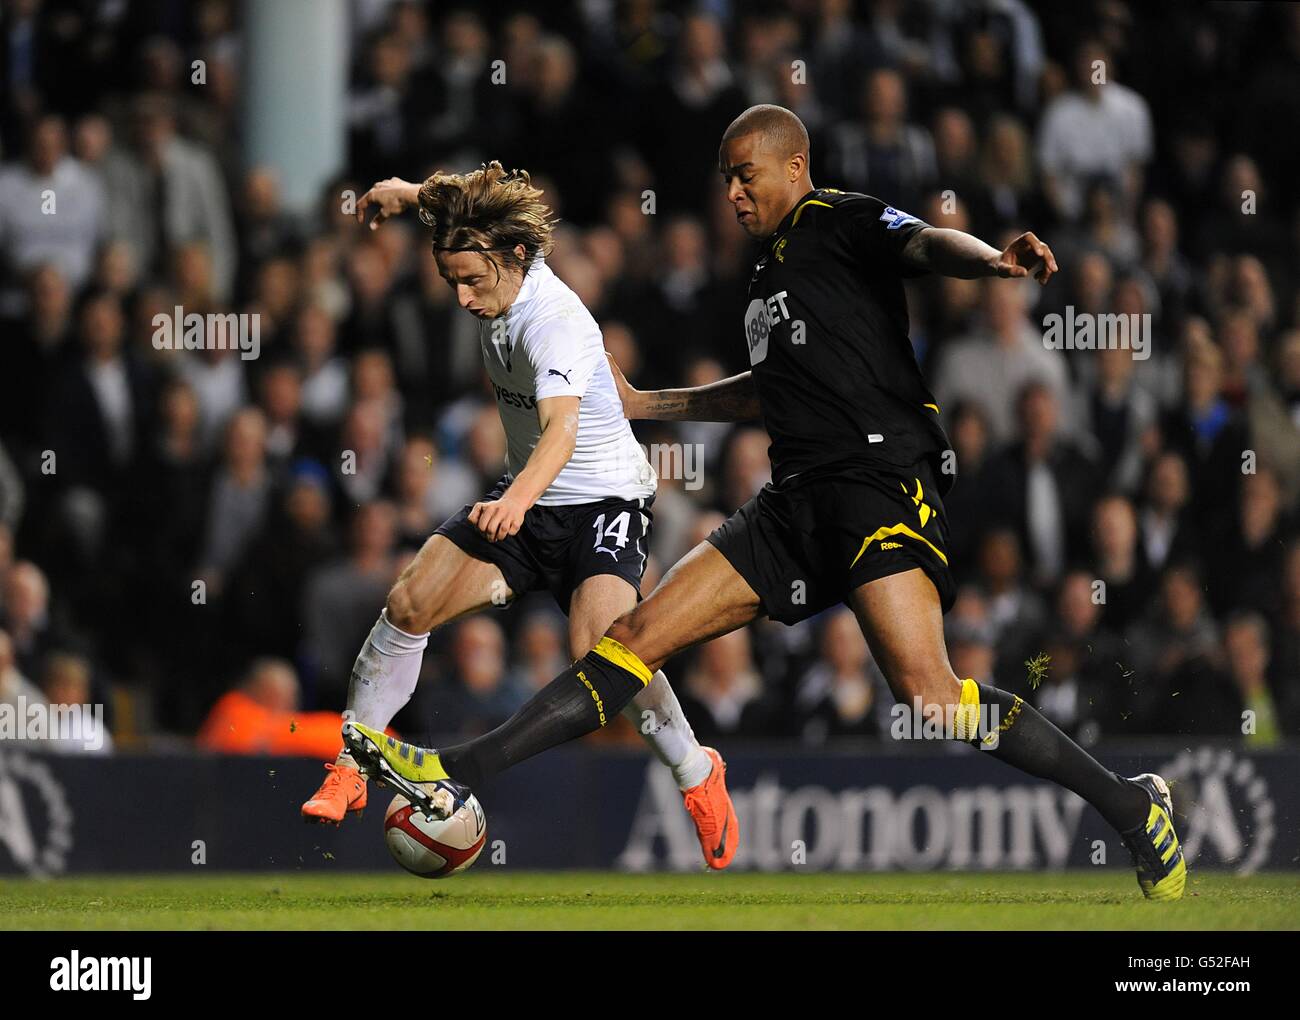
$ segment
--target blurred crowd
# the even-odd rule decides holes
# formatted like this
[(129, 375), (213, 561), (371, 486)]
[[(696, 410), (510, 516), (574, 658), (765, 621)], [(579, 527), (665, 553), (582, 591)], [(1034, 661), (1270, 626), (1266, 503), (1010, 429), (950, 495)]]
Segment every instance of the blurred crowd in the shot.
[[(917, 0), (495, 5), (366, 0), (351, 3), (347, 165), (307, 217), (286, 212), (274, 168), (246, 165), (240, 150), (242, 32), (234, 0), (156, 0), (127, 4), (8, 0), (0, 21), (0, 700), (102, 701), (117, 747), (191, 740), (234, 710), (294, 730), (296, 714), (342, 708), (352, 661), (398, 572), (442, 519), (483, 494), (503, 471), (504, 440), (470, 316), (457, 309), (414, 218), (366, 232), (346, 206), (375, 179), (469, 169), (490, 158), (530, 170), (561, 220), (550, 265), (587, 303), (629, 380), (641, 387), (703, 384), (748, 367), (740, 329), (753, 250), (727, 207), (715, 160), (721, 131), (748, 104), (772, 101), (793, 108), (810, 128), (815, 183), (875, 195), (936, 225), (967, 229), (997, 246), (1028, 228), (1053, 245), (1062, 271), (1049, 285), (922, 278), (909, 284), (912, 336), (956, 451), (957, 483), (945, 502), (960, 596), (946, 623), (954, 670), (1019, 692), (1084, 742), (1146, 734), (1230, 736), (1265, 745), (1300, 732), (1300, 150), (1300, 5)], [(668, 672), (701, 739), (782, 738), (809, 744), (888, 735), (892, 700), (847, 608), (790, 629), (764, 621), (674, 660)], [(492, 728), (565, 665), (564, 619), (544, 594), (434, 634), (419, 692), (394, 725), (405, 734), (440, 739)], [(769, 480), (766, 436), (756, 424), (637, 424), (661, 471), (647, 585)], [(155, 315), (185, 312), (258, 314), (261, 351), (157, 349)], [(1049, 350), (1044, 315), (1147, 316), (1147, 350)], [(666, 458), (697, 450), (704, 470), (691, 479)]]

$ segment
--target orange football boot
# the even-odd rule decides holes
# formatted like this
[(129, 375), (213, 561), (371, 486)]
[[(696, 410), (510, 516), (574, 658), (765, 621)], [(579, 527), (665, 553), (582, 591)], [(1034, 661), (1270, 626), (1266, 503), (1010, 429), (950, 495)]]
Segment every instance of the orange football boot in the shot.
[(739, 827), (737, 817), (725, 783), (726, 764), (717, 750), (706, 746), (704, 750), (714, 764), (708, 777), (701, 783), (683, 792), (684, 804), (694, 823), (705, 861), (709, 868), (716, 870), (725, 869), (732, 861), (738, 848)]
[(327, 762), (324, 767), (329, 774), (314, 795), (302, 805), (301, 812), (305, 821), (340, 824), (347, 813), (355, 812), (360, 816), (367, 803), (367, 784), (357, 768)]

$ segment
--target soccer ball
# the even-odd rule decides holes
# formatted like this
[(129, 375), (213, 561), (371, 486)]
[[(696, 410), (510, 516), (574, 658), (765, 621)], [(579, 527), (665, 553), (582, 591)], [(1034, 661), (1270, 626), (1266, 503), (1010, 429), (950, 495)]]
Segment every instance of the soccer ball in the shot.
[(480, 804), (471, 793), (464, 802), (449, 818), (429, 820), (401, 794), (394, 797), (386, 812), (384, 823), (385, 842), (392, 856), (401, 867), (419, 877), (432, 879), (449, 877), (470, 867), (479, 856), (485, 844), (487, 831), (485, 814)]

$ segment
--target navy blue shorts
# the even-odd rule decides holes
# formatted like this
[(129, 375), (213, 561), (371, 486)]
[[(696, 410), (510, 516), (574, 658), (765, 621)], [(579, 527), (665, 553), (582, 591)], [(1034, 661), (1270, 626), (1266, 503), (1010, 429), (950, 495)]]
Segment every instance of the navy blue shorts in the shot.
[[(468, 518), (473, 505), (467, 505), (436, 530), (472, 557), (496, 565), (516, 597), (532, 591), (548, 590), (567, 615), (573, 592), (589, 577), (609, 573), (623, 578), (640, 594), (640, 584), (645, 568), (653, 519), (653, 497), (638, 499), (609, 498), (592, 503), (557, 506), (534, 505), (526, 514), (518, 534), (491, 543)], [(508, 478), (502, 477), (483, 501), (499, 500), (508, 486)]]

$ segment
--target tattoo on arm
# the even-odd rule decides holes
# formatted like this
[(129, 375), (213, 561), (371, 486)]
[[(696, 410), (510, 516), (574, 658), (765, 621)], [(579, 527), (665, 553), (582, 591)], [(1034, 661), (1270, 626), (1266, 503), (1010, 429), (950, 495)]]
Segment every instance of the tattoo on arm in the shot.
[(751, 373), (748, 372), (699, 387), (653, 391), (645, 393), (645, 417), (661, 420), (711, 421), (725, 422), (749, 420), (759, 416), (759, 408), (756, 390), (753, 384)]

